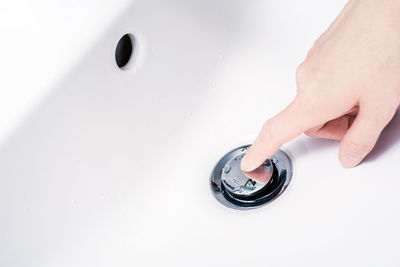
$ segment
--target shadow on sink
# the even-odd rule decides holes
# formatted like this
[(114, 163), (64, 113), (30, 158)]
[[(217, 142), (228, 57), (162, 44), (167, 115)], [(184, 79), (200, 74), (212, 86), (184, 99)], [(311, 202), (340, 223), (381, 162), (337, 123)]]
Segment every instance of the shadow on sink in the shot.
[(398, 110), (392, 120), (385, 128), (382, 132), (380, 137), (371, 153), (366, 157), (365, 162), (373, 161), (374, 160), (381, 156), (382, 154), (386, 153), (394, 147), (400, 140), (400, 115)]

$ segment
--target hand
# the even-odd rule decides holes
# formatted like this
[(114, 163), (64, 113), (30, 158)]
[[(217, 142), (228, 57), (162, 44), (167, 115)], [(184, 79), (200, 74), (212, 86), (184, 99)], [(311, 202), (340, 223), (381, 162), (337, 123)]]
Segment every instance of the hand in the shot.
[(281, 145), (305, 132), (308, 136), (338, 140), (342, 140), (339, 150), (339, 159), (344, 167), (353, 167), (359, 164), (374, 146), (382, 130), (390, 121), (394, 115), (400, 103), (400, 0), (351, 0), (325, 33), (321, 35), (309, 52), (305, 60), (298, 68), (296, 75), (298, 92), (292, 103), (284, 110), (274, 117), (265, 122), (260, 133), (242, 161), (242, 170), (248, 172), (254, 170), (279, 149)]

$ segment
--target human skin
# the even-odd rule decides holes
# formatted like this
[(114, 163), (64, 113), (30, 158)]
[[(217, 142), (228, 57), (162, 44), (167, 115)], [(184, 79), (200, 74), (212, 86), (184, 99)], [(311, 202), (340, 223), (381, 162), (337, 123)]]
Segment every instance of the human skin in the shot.
[(271, 156), (286, 142), (304, 133), (313, 137), (341, 140), (338, 156), (342, 165), (347, 168), (357, 166), (373, 148), (381, 132), (394, 116), (400, 103), (400, 0), (350, 0), (339, 15), (326, 31), (317, 39), (307, 55), (304, 61), (298, 68), (296, 73), (297, 95), (291, 104), (274, 117), (265, 122), (260, 133), (242, 160), (241, 167), (244, 172), (251, 172), (263, 163), (265, 159)]

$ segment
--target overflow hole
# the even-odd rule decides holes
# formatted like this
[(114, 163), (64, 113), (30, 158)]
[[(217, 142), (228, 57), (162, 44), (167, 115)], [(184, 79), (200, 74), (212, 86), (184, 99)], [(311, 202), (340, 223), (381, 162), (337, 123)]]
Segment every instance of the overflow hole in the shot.
[(121, 69), (125, 69), (125, 68), (132, 60), (132, 56), (134, 51), (135, 45), (135, 40), (133, 35), (129, 34), (124, 34), (121, 38), (118, 42), (118, 43), (115, 50), (115, 58), (117, 66)]

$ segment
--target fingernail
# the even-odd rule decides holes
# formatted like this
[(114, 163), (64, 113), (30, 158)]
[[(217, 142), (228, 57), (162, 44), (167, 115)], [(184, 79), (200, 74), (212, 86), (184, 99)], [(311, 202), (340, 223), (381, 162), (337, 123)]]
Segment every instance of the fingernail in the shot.
[(351, 168), (356, 166), (360, 163), (361, 159), (360, 157), (356, 157), (348, 155), (342, 155), (340, 159), (342, 165), (346, 168)]

